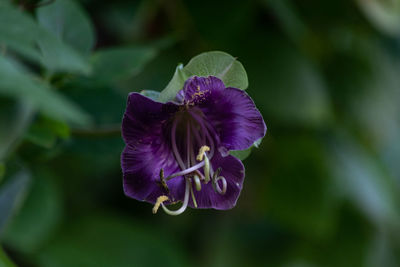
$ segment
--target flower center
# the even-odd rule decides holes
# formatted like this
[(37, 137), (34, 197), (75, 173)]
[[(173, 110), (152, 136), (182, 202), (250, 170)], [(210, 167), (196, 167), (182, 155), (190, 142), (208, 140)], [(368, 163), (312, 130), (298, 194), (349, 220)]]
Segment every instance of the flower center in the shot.
[(164, 176), (164, 169), (160, 170), (160, 184), (165, 191), (169, 194), (169, 190), (166, 181), (170, 180), (177, 177), (183, 177), (185, 181), (185, 192), (182, 206), (177, 210), (171, 211), (162, 203), (169, 200), (168, 196), (162, 195), (158, 198), (156, 203), (153, 209), (153, 213), (156, 213), (160, 205), (166, 213), (170, 215), (179, 215), (185, 211), (189, 203), (189, 194), (192, 199), (194, 205), (197, 209), (197, 203), (194, 190), (201, 191), (203, 184), (207, 184), (211, 181), (215, 192), (222, 195), (226, 193), (227, 185), (226, 179), (220, 175), (222, 169), (218, 168), (215, 173), (210, 162), (214, 155), (216, 150), (215, 143), (219, 142), (218, 137), (212, 125), (204, 119), (202, 115), (198, 114), (195, 110), (186, 110), (177, 114), (172, 122), (171, 131), (171, 144), (174, 157), (181, 171)]

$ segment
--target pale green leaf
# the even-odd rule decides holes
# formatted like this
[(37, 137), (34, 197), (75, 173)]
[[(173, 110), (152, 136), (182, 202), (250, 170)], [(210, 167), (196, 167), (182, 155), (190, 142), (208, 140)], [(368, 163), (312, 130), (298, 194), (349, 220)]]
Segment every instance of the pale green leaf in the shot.
[(239, 159), (239, 160), (243, 160), (247, 158), (251, 153), (252, 147), (249, 148), (245, 150), (233, 150), (229, 152), (230, 154), (231, 155)]
[(53, 175), (49, 172), (41, 171), (42, 172), (32, 173), (33, 179), (30, 191), (23, 206), (18, 213), (14, 217), (4, 232), (3, 240), (7, 246), (24, 253), (32, 253), (38, 249), (44, 242), (46, 242), (54, 231), (58, 223), (60, 222), (62, 213), (62, 206), (59, 191)]
[(234, 156), (239, 159), (243, 161), (245, 159), (251, 154), (252, 150), (254, 147), (257, 148), (259, 147), (261, 143), (263, 138), (260, 138), (254, 142), (252, 146), (247, 149), (243, 150), (233, 150), (229, 152), (230, 154), (230, 155)]
[(381, 0), (357, 0), (360, 7), (367, 17), (375, 27), (383, 32), (395, 37), (399, 36), (400, 32), (400, 1), (396, 0), (383, 1)]
[[(32, 105), (25, 101), (17, 101), (17, 102), (9, 100), (10, 101), (2, 101), (0, 108), (0, 129), (2, 129), (0, 132), (0, 160), (4, 159), (7, 155), (15, 146), (21, 138), (24, 132), (28, 127), (31, 121), (32, 117), (34, 113), (34, 109)], [(2, 92), (1, 85), (2, 81), (0, 81), (0, 95)]]
[(0, 44), (7, 50), (14, 51), (27, 58), (41, 65), (51, 71), (66, 71), (82, 73), (86, 74), (90, 72), (90, 67), (84, 58), (83, 58), (73, 49), (64, 43), (49, 31), (41, 27), (28, 15), (17, 9), (17, 8), (5, 3), (0, 3)]
[(184, 68), (181, 63), (177, 68), (173, 77), (165, 89), (161, 92), (159, 100), (162, 102), (166, 102), (171, 100), (175, 97), (177, 92), (182, 89), (185, 81), (192, 76), (203, 76), (201, 77), (215, 76), (221, 79), (224, 83), (226, 87), (232, 87), (244, 90), (248, 87), (248, 80), (246, 72), (242, 64), (235, 58), (225, 52), (215, 51), (203, 53), (191, 59)]
[(167, 86), (160, 94), (158, 100), (162, 102), (166, 102), (173, 99), (176, 96), (177, 92), (183, 88), (184, 83), (189, 77), (183, 70), (183, 64), (179, 64), (176, 69), (173, 77)]
[(139, 93), (155, 101), (157, 101), (159, 98), (160, 92), (151, 90), (143, 90)]
[(129, 47), (110, 48), (99, 50), (94, 54), (91, 60), (93, 65), (93, 78), (103, 81), (114, 81), (128, 78), (137, 74), (141, 71), (144, 66), (156, 56), (156, 49), (149, 47), (136, 47), (133, 46)]
[(215, 76), (221, 79), (224, 83), (226, 87), (231, 87), (238, 88), (243, 90), (247, 89), (248, 85), (248, 81), (247, 74), (242, 64), (234, 57), (224, 52), (218, 51), (212, 51), (203, 53), (191, 59), (184, 69), (188, 76)]
[(51, 89), (49, 85), (35, 78), (11, 61), (5, 58), (0, 56), (0, 94), (11, 97), (23, 100), (33, 105), (33, 107), (41, 111), (50, 117), (57, 119), (65, 120), (74, 123), (81, 124), (85, 124), (89, 123), (89, 117), (75, 105), (59, 94)]
[(343, 196), (353, 202), (371, 221), (378, 225), (385, 224), (391, 224), (398, 227), (400, 217), (397, 192), (394, 186), (395, 182), (392, 177), (381, 168), (373, 156), (364, 148), (360, 145), (354, 142), (351, 138), (345, 135), (337, 139), (330, 149), (332, 174), (333, 173), (338, 187)]
[(26, 170), (21, 170), (8, 179), (5, 183), (1, 184), (0, 189), (0, 233), (1, 235), (6, 224), (15, 211), (21, 204), (25, 196), (26, 191), (29, 184), (30, 179), (30, 175)]
[(1, 184), (6, 171), (6, 167), (4, 163), (2, 162), (0, 162), (0, 184)]
[(0, 246), (0, 266), (3, 267), (16, 267), (16, 266), (9, 258)]
[(53, 33), (62, 41), (68, 44), (75, 49), (83, 54), (88, 54), (94, 46), (95, 36), (93, 26), (89, 18), (84, 10), (78, 2), (71, 0), (57, 0), (50, 4), (37, 9), (37, 17), (39, 24), (49, 31)]

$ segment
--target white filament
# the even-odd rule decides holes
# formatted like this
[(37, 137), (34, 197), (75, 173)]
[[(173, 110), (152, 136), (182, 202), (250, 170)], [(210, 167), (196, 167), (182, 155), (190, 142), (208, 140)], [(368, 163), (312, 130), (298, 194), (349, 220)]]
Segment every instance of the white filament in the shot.
[(162, 207), (166, 214), (167, 213), (168, 215), (172, 215), (174, 216), (182, 214), (186, 209), (188, 205), (189, 200), (190, 182), (187, 178), (186, 181), (184, 200), (182, 206), (177, 210), (173, 211), (169, 210), (162, 202), (161, 205)]

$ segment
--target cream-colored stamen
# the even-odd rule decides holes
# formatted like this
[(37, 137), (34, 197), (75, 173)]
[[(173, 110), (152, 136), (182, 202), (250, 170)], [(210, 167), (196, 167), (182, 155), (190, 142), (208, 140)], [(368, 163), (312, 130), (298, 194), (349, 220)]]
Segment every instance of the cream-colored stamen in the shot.
[(168, 196), (163, 195), (158, 197), (156, 202), (152, 210), (153, 214), (156, 214), (161, 204), (169, 199)]
[(197, 207), (197, 202), (195, 197), (192, 185), (192, 181), (190, 179), (190, 191), (194, 207), (197, 208), (198, 206)]
[(201, 189), (201, 182), (199, 177), (196, 173), (193, 178), (195, 185), (197, 191), (200, 191)]
[(208, 158), (205, 154), (204, 160), (205, 164), (203, 170), (204, 168), (205, 183), (207, 184), (210, 180), (210, 163)]
[(199, 150), (199, 152), (196, 158), (198, 161), (202, 161), (205, 154), (205, 152), (210, 151), (210, 147), (206, 146), (202, 146)]
[[(226, 179), (222, 176), (217, 177), (214, 181), (215, 185), (216, 192), (217, 191), (219, 194), (224, 195), (226, 193), (227, 187), (227, 183)], [(222, 190), (220, 187), (218, 181), (221, 180), (222, 182)]]

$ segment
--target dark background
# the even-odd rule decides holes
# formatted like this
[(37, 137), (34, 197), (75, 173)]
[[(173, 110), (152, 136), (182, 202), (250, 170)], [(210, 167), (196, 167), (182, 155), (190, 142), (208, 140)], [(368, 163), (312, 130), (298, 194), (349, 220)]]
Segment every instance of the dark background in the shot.
[[(400, 243), (399, 206), (400, 176), (400, 2), (395, 0), (321, 1), (317, 0), (185, 1), (181, 0), (117, 1), (22, 1), (12, 1), (14, 7), (0, 7), (0, 241), (0, 266), (71, 266), (286, 266), (290, 267), (333, 266), (400, 266)], [(238, 58), (246, 69), (249, 79), (248, 92), (262, 113), (269, 130), (261, 145), (245, 160), (246, 174), (243, 191), (235, 208), (228, 211), (188, 209), (182, 216), (172, 217), (160, 212), (153, 216), (150, 204), (127, 198), (123, 195), (120, 154), (124, 146), (119, 129), (128, 93), (145, 89), (161, 91), (171, 78), (178, 63), (186, 63), (197, 54), (213, 50), (224, 51)]]

